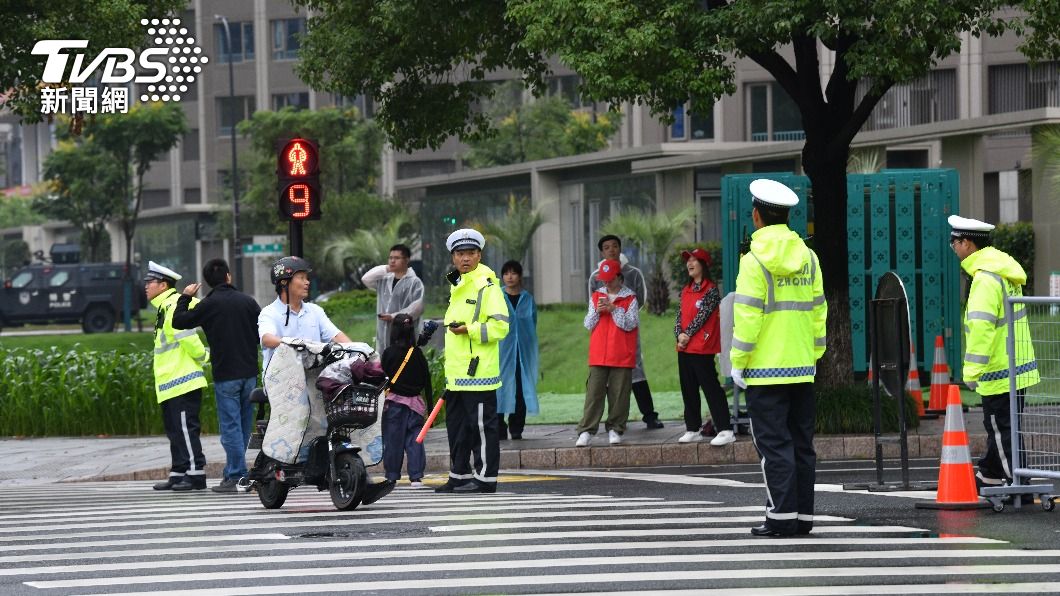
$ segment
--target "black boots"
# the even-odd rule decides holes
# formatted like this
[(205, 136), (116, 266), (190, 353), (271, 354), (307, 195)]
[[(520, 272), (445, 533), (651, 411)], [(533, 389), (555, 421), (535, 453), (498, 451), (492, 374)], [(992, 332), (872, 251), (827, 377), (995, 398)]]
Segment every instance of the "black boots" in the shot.
[(206, 490), (206, 479), (205, 475), (197, 475), (193, 476), (189, 475), (185, 475), (178, 483), (172, 485), (171, 490), (178, 492), (184, 492), (194, 490)]

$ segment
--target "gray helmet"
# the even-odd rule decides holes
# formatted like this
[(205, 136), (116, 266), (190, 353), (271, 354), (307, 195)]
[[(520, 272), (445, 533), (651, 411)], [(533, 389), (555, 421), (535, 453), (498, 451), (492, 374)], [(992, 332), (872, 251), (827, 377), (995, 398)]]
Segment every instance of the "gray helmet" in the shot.
[(271, 281), (274, 285), (278, 285), (282, 280), (290, 280), (297, 272), (302, 271), (308, 273), (312, 271), (310, 263), (306, 260), (296, 256), (287, 256), (281, 258), (274, 263), (270, 272), (270, 277)]

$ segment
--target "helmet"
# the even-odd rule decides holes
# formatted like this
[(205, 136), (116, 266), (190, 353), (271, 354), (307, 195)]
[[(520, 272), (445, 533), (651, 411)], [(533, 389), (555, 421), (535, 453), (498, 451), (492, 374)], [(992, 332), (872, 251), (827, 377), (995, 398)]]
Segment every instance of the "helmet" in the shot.
[(312, 271), (310, 263), (306, 260), (296, 256), (288, 256), (281, 258), (274, 263), (271, 269), (270, 276), (271, 282), (275, 285), (284, 280), (290, 280), (298, 271), (304, 271), (308, 273)]

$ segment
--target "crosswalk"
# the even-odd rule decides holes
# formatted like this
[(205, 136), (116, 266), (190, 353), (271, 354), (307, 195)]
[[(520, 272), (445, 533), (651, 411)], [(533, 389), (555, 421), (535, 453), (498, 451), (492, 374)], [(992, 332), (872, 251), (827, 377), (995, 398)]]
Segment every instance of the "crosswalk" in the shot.
[(264, 510), (255, 496), (156, 493), (143, 481), (0, 487), (0, 594), (205, 594), (228, 595), (354, 593), (446, 594), (547, 593), (636, 594), (640, 593), (793, 595), (814, 594), (1025, 593), (1060, 592), (1059, 550), (1023, 550), (1002, 541), (977, 536), (939, 537), (922, 528), (899, 525), (867, 525), (849, 517), (819, 516), (813, 535), (780, 540), (752, 538), (747, 528), (761, 521), (761, 507), (711, 501), (600, 494), (564, 494), (562, 482), (543, 488), (507, 484), (508, 491), (491, 495), (445, 495), (402, 487), (380, 502), (351, 512), (335, 512), (326, 493), (303, 489), (293, 491), (281, 511)]

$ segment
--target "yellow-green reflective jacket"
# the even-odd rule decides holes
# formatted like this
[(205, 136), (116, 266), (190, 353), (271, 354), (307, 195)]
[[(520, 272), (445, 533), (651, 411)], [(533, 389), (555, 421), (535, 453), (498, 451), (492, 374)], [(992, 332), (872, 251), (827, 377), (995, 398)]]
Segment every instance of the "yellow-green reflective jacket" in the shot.
[[(198, 388), (207, 387), (203, 366), (209, 355), (198, 336), (197, 329), (182, 330), (174, 329), (172, 325), (173, 312), (180, 294), (172, 288), (151, 299), (151, 305), (159, 310), (155, 326), (153, 368), (156, 396), (159, 403)], [(188, 308), (194, 308), (199, 301), (193, 297)]]
[[(450, 302), (444, 317), (444, 324), (455, 322), (464, 323), (467, 328), (467, 335), (457, 335), (445, 329), (445, 372), (447, 389), (459, 391), (487, 391), (501, 387), (499, 348), (499, 341), (508, 335), (509, 329), (508, 308), (495, 274), (490, 268), (480, 263), (474, 270), (461, 276), (458, 284), (450, 288)], [(479, 358), (474, 375), (468, 375), (470, 362), (475, 357)]]
[(743, 378), (749, 386), (813, 382), (816, 370), (816, 362), (825, 352), (827, 307), (817, 255), (805, 245), (802, 239), (784, 224), (762, 227), (752, 234), (750, 251), (741, 258), (736, 284), (734, 307), (734, 331), (730, 356), (733, 370), (742, 370)]
[[(993, 247), (985, 247), (968, 256), (961, 262), (961, 266), (972, 278), (964, 319), (965, 354), (963, 361), (963, 378), (981, 395), (1005, 394), (1009, 392), (1009, 367), (1007, 345), (1008, 327), (1005, 319), (1004, 298), (1022, 296), (1022, 287), (1026, 282), (1026, 273), (1020, 264), (1007, 254)], [(1030, 335), (1025, 305), (1017, 303), (1014, 307), (1016, 342), (1016, 372), (1017, 390), (1039, 383), (1039, 374)]]

